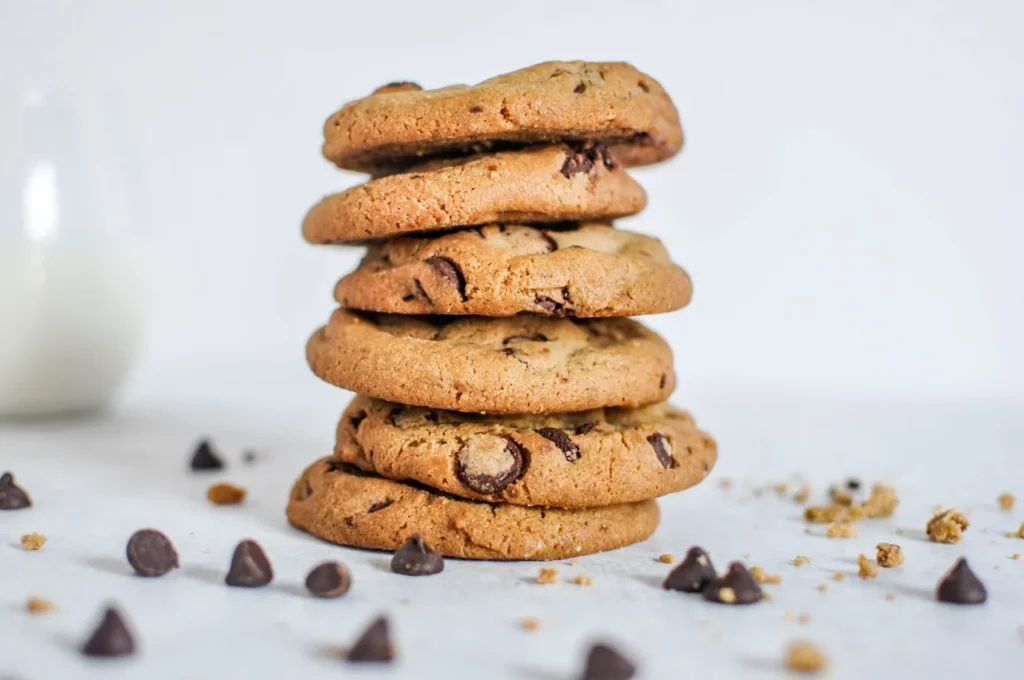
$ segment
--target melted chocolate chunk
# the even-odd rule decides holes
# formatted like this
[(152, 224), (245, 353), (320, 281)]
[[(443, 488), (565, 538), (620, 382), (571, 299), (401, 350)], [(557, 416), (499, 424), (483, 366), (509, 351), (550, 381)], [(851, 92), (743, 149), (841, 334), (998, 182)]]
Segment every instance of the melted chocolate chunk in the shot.
[(575, 175), (590, 172), (598, 162), (603, 163), (607, 169), (612, 170), (617, 167), (617, 163), (606, 145), (595, 142), (571, 143), (566, 153), (566, 159), (561, 169), (561, 173), (568, 179)]
[(29, 495), (20, 487), (16, 484), (14, 476), (11, 472), (4, 472), (0, 477), (0, 510), (14, 510), (28, 508), (32, 505)]
[(450, 259), (439, 256), (432, 256), (424, 261), (433, 268), (436, 273), (458, 291), (463, 301), (466, 301), (466, 284), (464, 276), (458, 266)]
[(702, 591), (704, 598), (712, 602), (741, 605), (757, 603), (762, 599), (762, 593), (760, 587), (745, 567), (740, 562), (732, 562), (725, 574), (718, 577)]
[(179, 567), (179, 556), (174, 546), (168, 537), (159, 531), (151, 529), (143, 529), (136, 532), (130, 537), (126, 548), (127, 560), (137, 574), (147, 577), (157, 577), (162, 576), (174, 569)]
[(574, 88), (573, 92), (578, 94), (582, 93), (586, 90), (586, 86), (584, 83), (580, 83)]
[(469, 109), (470, 113), (480, 113), (484, 110), (483, 106), (479, 105), (474, 105)]
[(395, 552), (391, 561), (391, 568), (394, 573), (413, 576), (434, 575), (444, 570), (444, 562), (443, 557), (429, 546), (419, 534), (412, 536), (399, 550)]
[(457, 456), (456, 475), (463, 484), (477, 493), (490, 495), (499, 493), (521, 477), (526, 467), (526, 456), (523, 448), (511, 437), (486, 434), (478, 434), (470, 437), (458, 452)]
[(567, 461), (571, 463), (576, 462), (580, 457), (580, 451), (578, 447), (565, 432), (557, 428), (545, 427), (536, 430), (537, 434), (554, 443), (563, 453)]
[(351, 576), (348, 569), (342, 564), (334, 561), (328, 561), (318, 565), (309, 572), (305, 581), (306, 588), (312, 595), (322, 598), (337, 598), (347, 593), (351, 585)]
[(95, 657), (115, 657), (132, 655), (135, 650), (134, 640), (123, 619), (117, 610), (111, 607), (106, 609), (101, 621), (81, 650), (84, 655)]
[(676, 467), (677, 463), (672, 456), (671, 452), (672, 446), (666, 437), (660, 433), (656, 433), (647, 437), (647, 441), (649, 442), (662, 466), (667, 469)]
[(954, 604), (981, 604), (987, 600), (987, 592), (983, 584), (969, 567), (965, 558), (960, 558), (937, 585), (936, 596), (939, 601)]
[(591, 422), (587, 422), (576, 426), (573, 434), (579, 435), (583, 435), (588, 433), (592, 431), (596, 426), (596, 424)]
[(380, 617), (371, 623), (354, 644), (347, 654), (347, 660), (351, 662), (391, 662), (394, 658), (394, 648), (390, 639), (390, 628), (388, 618)]
[(367, 514), (372, 514), (380, 511), (388, 507), (394, 503), (394, 499), (386, 499), (384, 500), (375, 502), (368, 507)]
[(669, 573), (662, 585), (666, 589), (694, 593), (703, 591), (716, 577), (716, 573), (707, 552), (699, 546), (693, 546), (688, 551), (683, 561)]
[(663, 389), (666, 387), (667, 381), (667, 374), (662, 374), (659, 383), (659, 389)]
[(535, 303), (545, 312), (554, 316), (563, 317), (567, 315), (566, 311), (563, 304), (549, 297), (537, 295), (535, 298)]
[(253, 540), (243, 540), (237, 546), (233, 554), (229, 571), (225, 578), (225, 583), (230, 586), (237, 587), (260, 587), (269, 584), (274, 576), (271, 564), (263, 549)]

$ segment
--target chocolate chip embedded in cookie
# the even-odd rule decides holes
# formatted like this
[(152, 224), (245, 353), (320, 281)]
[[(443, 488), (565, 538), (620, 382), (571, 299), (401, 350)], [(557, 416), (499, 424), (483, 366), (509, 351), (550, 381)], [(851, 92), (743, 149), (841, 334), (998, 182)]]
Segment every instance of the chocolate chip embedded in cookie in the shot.
[(399, 549), (417, 533), (434, 550), (444, 556), (477, 559), (514, 560), (542, 560), (559, 559), (617, 548), (646, 539), (656, 529), (659, 513), (654, 500), (582, 509), (530, 508), (504, 504), (497, 505), (460, 499), (429, 489), (378, 477), (336, 460), (323, 459), (308, 467), (294, 485), (286, 513), (292, 524), (323, 539), (343, 545), (391, 551)]
[(692, 297), (692, 283), (684, 270), (672, 262), (661, 242), (650, 236), (619, 230), (602, 223), (563, 224), (557, 229), (523, 225), (493, 225), (431, 237), (404, 237), (371, 246), (357, 269), (337, 283), (335, 297), (345, 307), (382, 313), (509, 316), (525, 312), (554, 316), (596, 317), (644, 315), (672, 311), (685, 306)]
[(384, 86), (370, 96), (349, 103), (325, 121), (323, 154), (341, 168), (380, 174), (409, 166), (424, 158), (455, 156), (543, 143), (590, 140), (607, 142), (612, 159), (627, 166), (647, 165), (670, 158), (682, 148), (683, 136), (677, 112), (670, 98), (658, 82), (627, 63), (545, 62), (468, 86), (458, 85), (433, 90), (397, 85)]
[(691, 416), (664, 403), (635, 409), (601, 409), (558, 415), (480, 415), (402, 405), (357, 395), (338, 421), (335, 458), (382, 476), (399, 480), (412, 480), (460, 497), (509, 504), (574, 508), (638, 501), (685, 489), (703, 480), (716, 461), (715, 441), (697, 428)]
[[(313, 243), (354, 243), (413, 233), (495, 223), (608, 220), (641, 212), (647, 203), (643, 188), (608, 156), (606, 148), (595, 144), (540, 147), (425, 163), (396, 174), (380, 177), (322, 199), (307, 213), (302, 226), (304, 238)], [(588, 159), (595, 154), (601, 157), (595, 162)]]
[(548, 318), (530, 315), (501, 318), (380, 315), (337, 309), (328, 324), (313, 335), (307, 345), (307, 360), (314, 373), (325, 381), (359, 393), (406, 404), (472, 412), (501, 413), (562, 413), (609, 406), (638, 406), (664, 400), (674, 388), (671, 350), (661, 338), (630, 318), (590, 319)]

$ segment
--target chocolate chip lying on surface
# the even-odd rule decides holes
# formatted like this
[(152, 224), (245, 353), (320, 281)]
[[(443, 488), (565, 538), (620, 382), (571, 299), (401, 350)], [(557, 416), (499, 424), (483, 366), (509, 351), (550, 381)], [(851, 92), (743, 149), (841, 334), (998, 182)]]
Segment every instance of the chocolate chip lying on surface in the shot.
[(106, 609), (101, 621), (81, 650), (84, 655), (98, 657), (114, 657), (132, 655), (135, 650), (134, 639), (118, 611), (112, 607)]
[(670, 572), (662, 584), (664, 589), (695, 593), (703, 591), (715, 578), (716, 573), (707, 553), (700, 546), (693, 546), (688, 551), (682, 562)]
[(391, 561), (391, 568), (394, 573), (413, 576), (434, 575), (444, 570), (444, 562), (443, 557), (429, 546), (421, 536), (417, 534), (409, 538), (404, 545), (395, 552)]
[(224, 464), (221, 458), (214, 450), (212, 444), (209, 440), (204, 439), (197, 445), (190, 462), (190, 468), (195, 471), (219, 470), (224, 468)]
[(12, 510), (28, 508), (32, 505), (31, 500), (26, 492), (16, 484), (14, 476), (11, 472), (4, 472), (0, 477), (0, 510)]
[(593, 645), (589, 650), (583, 673), (579, 680), (629, 680), (634, 677), (636, 670), (635, 665), (609, 644), (599, 643)]
[(969, 567), (965, 558), (960, 558), (938, 583), (936, 591), (936, 596), (939, 601), (955, 604), (981, 604), (987, 600), (987, 591), (982, 583)]
[(463, 273), (455, 263), (450, 259), (439, 256), (433, 256), (424, 260), (437, 274), (448, 282), (453, 287), (458, 291), (462, 299), (466, 300), (466, 282)]
[(126, 547), (127, 560), (137, 574), (146, 577), (157, 577), (162, 576), (174, 569), (179, 567), (179, 556), (174, 546), (168, 537), (159, 531), (152, 529), (141, 529), (131, 536)]
[(305, 581), (306, 588), (312, 595), (322, 598), (337, 598), (347, 593), (351, 585), (351, 577), (349, 571), (343, 564), (333, 561), (327, 561), (316, 566), (309, 572)]
[(535, 430), (538, 434), (551, 442), (562, 451), (567, 461), (571, 463), (579, 460), (581, 454), (578, 447), (565, 432), (556, 428), (546, 427)]
[(718, 577), (702, 591), (704, 598), (710, 601), (727, 604), (750, 604), (758, 602), (762, 599), (762, 592), (759, 586), (746, 568), (740, 562), (733, 562), (726, 573)]
[(351, 662), (390, 662), (394, 659), (395, 653), (390, 638), (390, 627), (388, 619), (384, 617), (380, 617), (371, 623), (354, 644), (347, 654), (347, 660)]
[(672, 455), (672, 446), (668, 439), (663, 434), (657, 433), (647, 437), (647, 441), (649, 442), (662, 466), (667, 469), (676, 467), (677, 465)]
[(273, 577), (273, 571), (269, 559), (261, 547), (254, 541), (246, 539), (242, 541), (237, 545), (233, 554), (229, 571), (225, 578), (225, 583), (230, 586), (239, 587), (260, 587), (269, 584)]
[(482, 494), (492, 494), (499, 493), (522, 476), (526, 466), (526, 457), (521, 446), (510, 437), (487, 434), (477, 434), (468, 438), (457, 454), (456, 475), (462, 483), (472, 490)]

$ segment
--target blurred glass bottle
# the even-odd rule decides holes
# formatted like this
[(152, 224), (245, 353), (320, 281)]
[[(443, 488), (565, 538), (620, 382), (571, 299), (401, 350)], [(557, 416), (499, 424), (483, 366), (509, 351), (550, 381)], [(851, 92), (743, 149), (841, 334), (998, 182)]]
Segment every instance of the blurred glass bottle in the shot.
[(93, 411), (109, 405), (132, 366), (143, 337), (148, 314), (149, 290), (147, 252), (140, 214), (141, 189), (121, 123), (108, 99), (92, 94), (81, 95), (0, 91), (0, 417), (46, 416)]

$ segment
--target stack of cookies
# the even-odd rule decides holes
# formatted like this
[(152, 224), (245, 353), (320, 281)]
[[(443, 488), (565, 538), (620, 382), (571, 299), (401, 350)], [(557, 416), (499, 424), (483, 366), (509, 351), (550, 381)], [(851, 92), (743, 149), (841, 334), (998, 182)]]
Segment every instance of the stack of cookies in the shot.
[(426, 90), (409, 82), (389, 84), (339, 110), (325, 122), (323, 154), (341, 168), (370, 173), (370, 181), (319, 201), (304, 218), (303, 234), (310, 243), (367, 245), (365, 258), (334, 290), (340, 306), (307, 343), (307, 360), (317, 377), (358, 394), (339, 420), (334, 454), (310, 465), (294, 485), (287, 512), (291, 523), (330, 542), (393, 551), (417, 533), (444, 556), (488, 559), (556, 559), (615, 548), (646, 539), (659, 523), (656, 497), (695, 485), (707, 475), (716, 458), (715, 442), (696, 428), (690, 415), (665, 403), (675, 385), (672, 354), (663, 339), (628, 316), (676, 311), (691, 300), (691, 281), (655, 238), (614, 228), (609, 220), (642, 211), (647, 195), (624, 168), (656, 163), (677, 154), (684, 140), (675, 107), (658, 82), (625, 63), (550, 62), (466, 86)]

